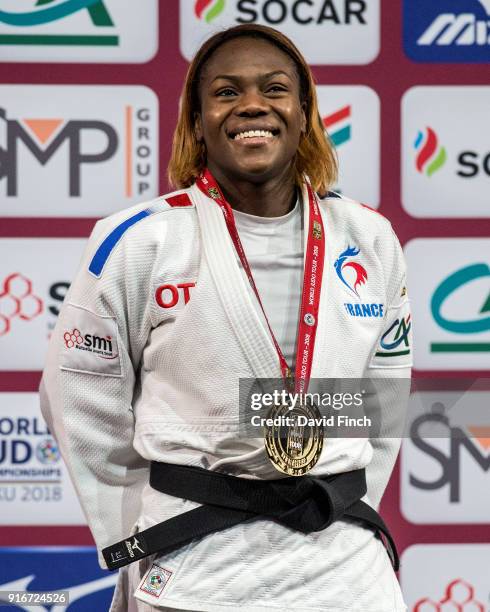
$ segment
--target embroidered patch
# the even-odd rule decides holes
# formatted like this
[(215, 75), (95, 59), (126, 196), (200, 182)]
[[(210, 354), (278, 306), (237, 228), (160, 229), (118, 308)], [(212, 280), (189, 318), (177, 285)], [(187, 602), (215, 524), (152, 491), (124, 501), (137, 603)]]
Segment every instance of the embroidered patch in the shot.
[(172, 575), (172, 572), (153, 563), (151, 567), (147, 572), (140, 583), (139, 590), (149, 594), (157, 598), (160, 596)]
[(71, 304), (67, 304), (65, 308), (65, 326), (62, 330), (59, 341), (61, 354), (60, 369), (106, 376), (122, 377), (122, 373), (118, 342), (117, 324), (113, 317), (98, 315), (82, 307)]
[(370, 367), (408, 367), (412, 365), (412, 323), (409, 304), (407, 299), (399, 308), (389, 308), (386, 319), (386, 325), (379, 339), (371, 362)]

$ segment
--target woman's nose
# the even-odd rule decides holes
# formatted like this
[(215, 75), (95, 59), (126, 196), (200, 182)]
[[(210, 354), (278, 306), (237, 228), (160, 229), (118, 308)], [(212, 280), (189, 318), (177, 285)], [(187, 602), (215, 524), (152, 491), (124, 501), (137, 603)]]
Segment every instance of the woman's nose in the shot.
[(239, 103), (235, 111), (239, 116), (255, 116), (265, 114), (268, 112), (269, 108), (268, 102), (261, 92), (256, 90), (250, 90), (242, 93)]

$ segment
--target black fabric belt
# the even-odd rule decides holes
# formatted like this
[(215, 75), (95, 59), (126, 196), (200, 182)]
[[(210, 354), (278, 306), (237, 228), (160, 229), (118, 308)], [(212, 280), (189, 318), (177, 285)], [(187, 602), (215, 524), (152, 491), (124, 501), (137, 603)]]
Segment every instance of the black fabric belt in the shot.
[(152, 462), (150, 474), (150, 486), (163, 493), (199, 503), (203, 505), (162, 522), (102, 550), (108, 569), (117, 569), (154, 553), (164, 554), (188, 544), (192, 540), (252, 519), (269, 519), (306, 534), (324, 529), (340, 518), (356, 519), (373, 529), (385, 544), (395, 570), (399, 570), (399, 559), (392, 536), (380, 515), (370, 506), (360, 500), (366, 493), (366, 478), (364, 469), (329, 476), (317, 477), (309, 476), (291, 477), (275, 480), (256, 480), (241, 478), (196, 467)]

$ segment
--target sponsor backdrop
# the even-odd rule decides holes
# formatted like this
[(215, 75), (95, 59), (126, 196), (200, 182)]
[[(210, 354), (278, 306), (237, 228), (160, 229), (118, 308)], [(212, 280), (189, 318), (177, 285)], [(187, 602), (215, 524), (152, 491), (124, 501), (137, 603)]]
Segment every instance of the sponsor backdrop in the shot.
[[(341, 169), (337, 190), (374, 207), (391, 220), (407, 254), (414, 327), (414, 359), (417, 390), (410, 400), (414, 417), (381, 508), (403, 552), (401, 578), (410, 611), (490, 610), (490, 548), (487, 544), (490, 509), (490, 432), (488, 416), (490, 367), (490, 89), (487, 82), (490, 59), (490, 0), (164, 0), (0, 0), (0, 589), (70, 590), (72, 610), (106, 609), (116, 577), (98, 568), (92, 540), (58, 449), (39, 412), (37, 392), (47, 341), (95, 220), (168, 190), (165, 171), (177, 114), (179, 93), (189, 60), (201, 42), (214, 31), (233, 24), (257, 22), (277, 27), (294, 39), (314, 69), (324, 125), (337, 148)], [(417, 436), (428, 428), (431, 433), (424, 441)]]

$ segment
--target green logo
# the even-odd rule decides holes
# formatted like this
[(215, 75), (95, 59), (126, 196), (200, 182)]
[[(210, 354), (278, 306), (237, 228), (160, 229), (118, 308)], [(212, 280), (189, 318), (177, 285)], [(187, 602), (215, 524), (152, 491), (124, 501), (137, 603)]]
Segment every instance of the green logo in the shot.
[[(105, 5), (104, 0), (44, 0), (37, 0), (33, 10), (21, 12), (8, 12), (0, 10), (0, 22), (14, 28), (19, 28), (40, 26), (59, 21), (81, 11), (87, 11), (93, 26), (97, 28), (104, 27), (114, 27), (114, 23)], [(67, 34), (0, 34), (0, 45), (38, 45), (117, 46), (120, 38), (116, 35), (97, 34), (91, 35)]]
[(207, 23), (211, 23), (214, 19), (222, 13), (225, 7), (225, 0), (195, 0), (195, 4), (194, 9), (195, 14), (198, 19), (204, 19)]
[[(435, 291), (431, 301), (431, 310), (433, 318), (441, 328), (452, 333), (468, 335), (490, 331), (490, 293), (483, 304), (477, 311), (477, 315), (474, 319), (462, 320), (449, 319), (442, 314), (443, 305), (449, 296), (465, 285), (478, 279), (490, 277), (490, 267), (486, 264), (480, 263), (465, 267), (455, 272), (442, 281)], [(431, 343), (431, 352), (490, 352), (490, 342), (459, 342), (441, 343)]]

